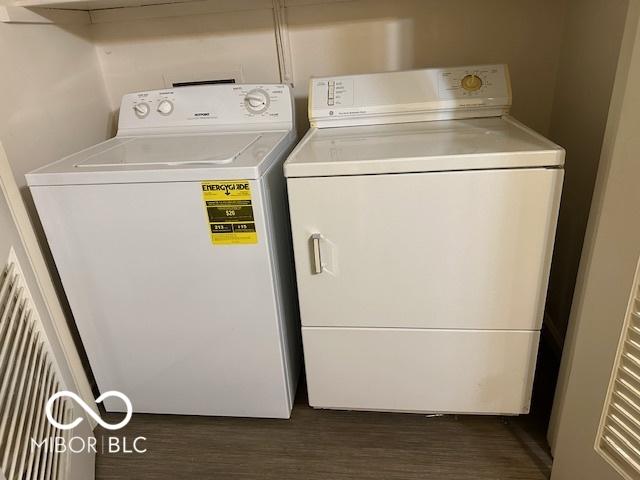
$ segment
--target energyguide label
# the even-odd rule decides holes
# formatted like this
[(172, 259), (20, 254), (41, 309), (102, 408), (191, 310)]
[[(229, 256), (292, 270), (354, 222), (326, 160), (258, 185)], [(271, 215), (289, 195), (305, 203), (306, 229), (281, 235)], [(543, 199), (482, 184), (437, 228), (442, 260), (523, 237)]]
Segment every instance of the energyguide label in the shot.
[(207, 214), (212, 245), (256, 244), (258, 240), (255, 225), (251, 194), (250, 184), (248, 180), (230, 180), (226, 181), (201, 181), (203, 199)]

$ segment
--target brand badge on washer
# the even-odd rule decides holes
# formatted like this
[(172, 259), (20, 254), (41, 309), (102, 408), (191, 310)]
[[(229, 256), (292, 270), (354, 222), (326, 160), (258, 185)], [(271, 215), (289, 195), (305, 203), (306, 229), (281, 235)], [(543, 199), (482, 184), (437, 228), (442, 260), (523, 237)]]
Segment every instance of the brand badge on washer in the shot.
[(254, 218), (249, 180), (230, 180), (226, 181), (201, 181), (203, 199), (207, 213), (211, 239), (213, 245), (254, 244), (258, 242)]

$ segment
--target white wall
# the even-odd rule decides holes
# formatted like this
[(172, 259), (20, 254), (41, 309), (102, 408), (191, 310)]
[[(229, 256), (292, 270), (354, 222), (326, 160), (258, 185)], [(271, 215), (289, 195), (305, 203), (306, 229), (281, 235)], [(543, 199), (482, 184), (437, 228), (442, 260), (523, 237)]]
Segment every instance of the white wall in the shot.
[[(510, 64), (514, 90), (514, 115), (542, 133), (548, 132), (553, 99), (566, 0), (457, 0), (453, 2), (438, 0), (357, 0), (308, 5), (296, 0), (285, 9), (289, 28), (298, 118), (301, 133), (307, 128), (306, 111), (307, 84), (311, 75), (360, 73), (427, 67), (502, 62)], [(241, 71), (245, 82), (278, 82), (279, 78), (272, 9), (260, 9), (168, 18), (140, 18), (140, 11), (100, 14), (91, 28), (109, 94), (111, 108), (116, 109), (123, 94), (132, 91), (166, 87), (166, 77), (203, 79), (215, 77), (217, 72)], [(238, 2), (239, 11), (246, 2)]]
[[(361, 0), (323, 5), (291, 6), (287, 8), (297, 97), (306, 98), (308, 77), (337, 74), (359, 73), (438, 66), (450, 66), (489, 63), (508, 63), (511, 69), (514, 103), (512, 113), (519, 119), (542, 133), (547, 133), (551, 114), (560, 44), (564, 25), (565, 0), (459, 0), (453, 1), (431, 0)], [(305, 115), (304, 102), (300, 102), (299, 114)]]
[(0, 77), (0, 100), (2, 107), (0, 117), (0, 140), (4, 145), (19, 187), (25, 186), (24, 174), (33, 169), (51, 162), (80, 149), (102, 140), (110, 135), (109, 115), (110, 111), (94, 48), (89, 36), (89, 26), (59, 27), (54, 25), (0, 24), (0, 63), (2, 70)]
[(92, 26), (91, 32), (104, 75), (112, 109), (116, 110), (123, 94), (135, 91), (166, 88), (165, 80), (182, 81), (202, 80), (219, 78), (220, 74), (239, 72), (244, 82), (280, 82), (274, 31), (273, 14), (271, 8), (247, 11), (225, 12), (205, 15), (98, 23)]
[(551, 138), (567, 149), (563, 195), (550, 283), (547, 310), (554, 335), (561, 346), (567, 326), (582, 247), (601, 150), (628, 4), (628, 0), (570, 0), (562, 47), (549, 133)]

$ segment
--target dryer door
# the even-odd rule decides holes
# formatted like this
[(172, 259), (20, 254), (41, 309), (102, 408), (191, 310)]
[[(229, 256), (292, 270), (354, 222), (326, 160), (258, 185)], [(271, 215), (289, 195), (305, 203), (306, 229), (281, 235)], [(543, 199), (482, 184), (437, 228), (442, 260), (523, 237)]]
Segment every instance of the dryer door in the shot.
[(562, 169), (525, 169), (305, 178), (289, 178), (288, 183), (302, 326), (394, 327), (452, 329), (508, 329), (537, 330), (541, 326), (563, 174)]

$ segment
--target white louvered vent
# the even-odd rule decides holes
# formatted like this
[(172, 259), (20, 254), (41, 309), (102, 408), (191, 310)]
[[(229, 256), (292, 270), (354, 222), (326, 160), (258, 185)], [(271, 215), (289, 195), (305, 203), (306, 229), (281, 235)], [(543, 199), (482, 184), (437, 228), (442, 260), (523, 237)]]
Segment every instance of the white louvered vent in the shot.
[[(12, 248), (7, 262), (0, 270), (0, 471), (7, 480), (37, 479), (42, 480), (60, 480), (65, 479), (66, 454), (58, 453), (49, 448), (33, 448), (31, 439), (38, 442), (55, 437), (64, 437), (67, 433), (56, 430), (48, 421), (45, 412), (46, 401), (54, 393), (63, 388), (60, 374), (40, 324), (40, 320), (16, 257)], [(60, 423), (69, 416), (71, 405), (67, 402), (58, 400), (54, 407), (54, 414)]]
[(640, 479), (640, 262), (636, 273), (613, 371), (596, 441), (596, 450), (627, 479)]

